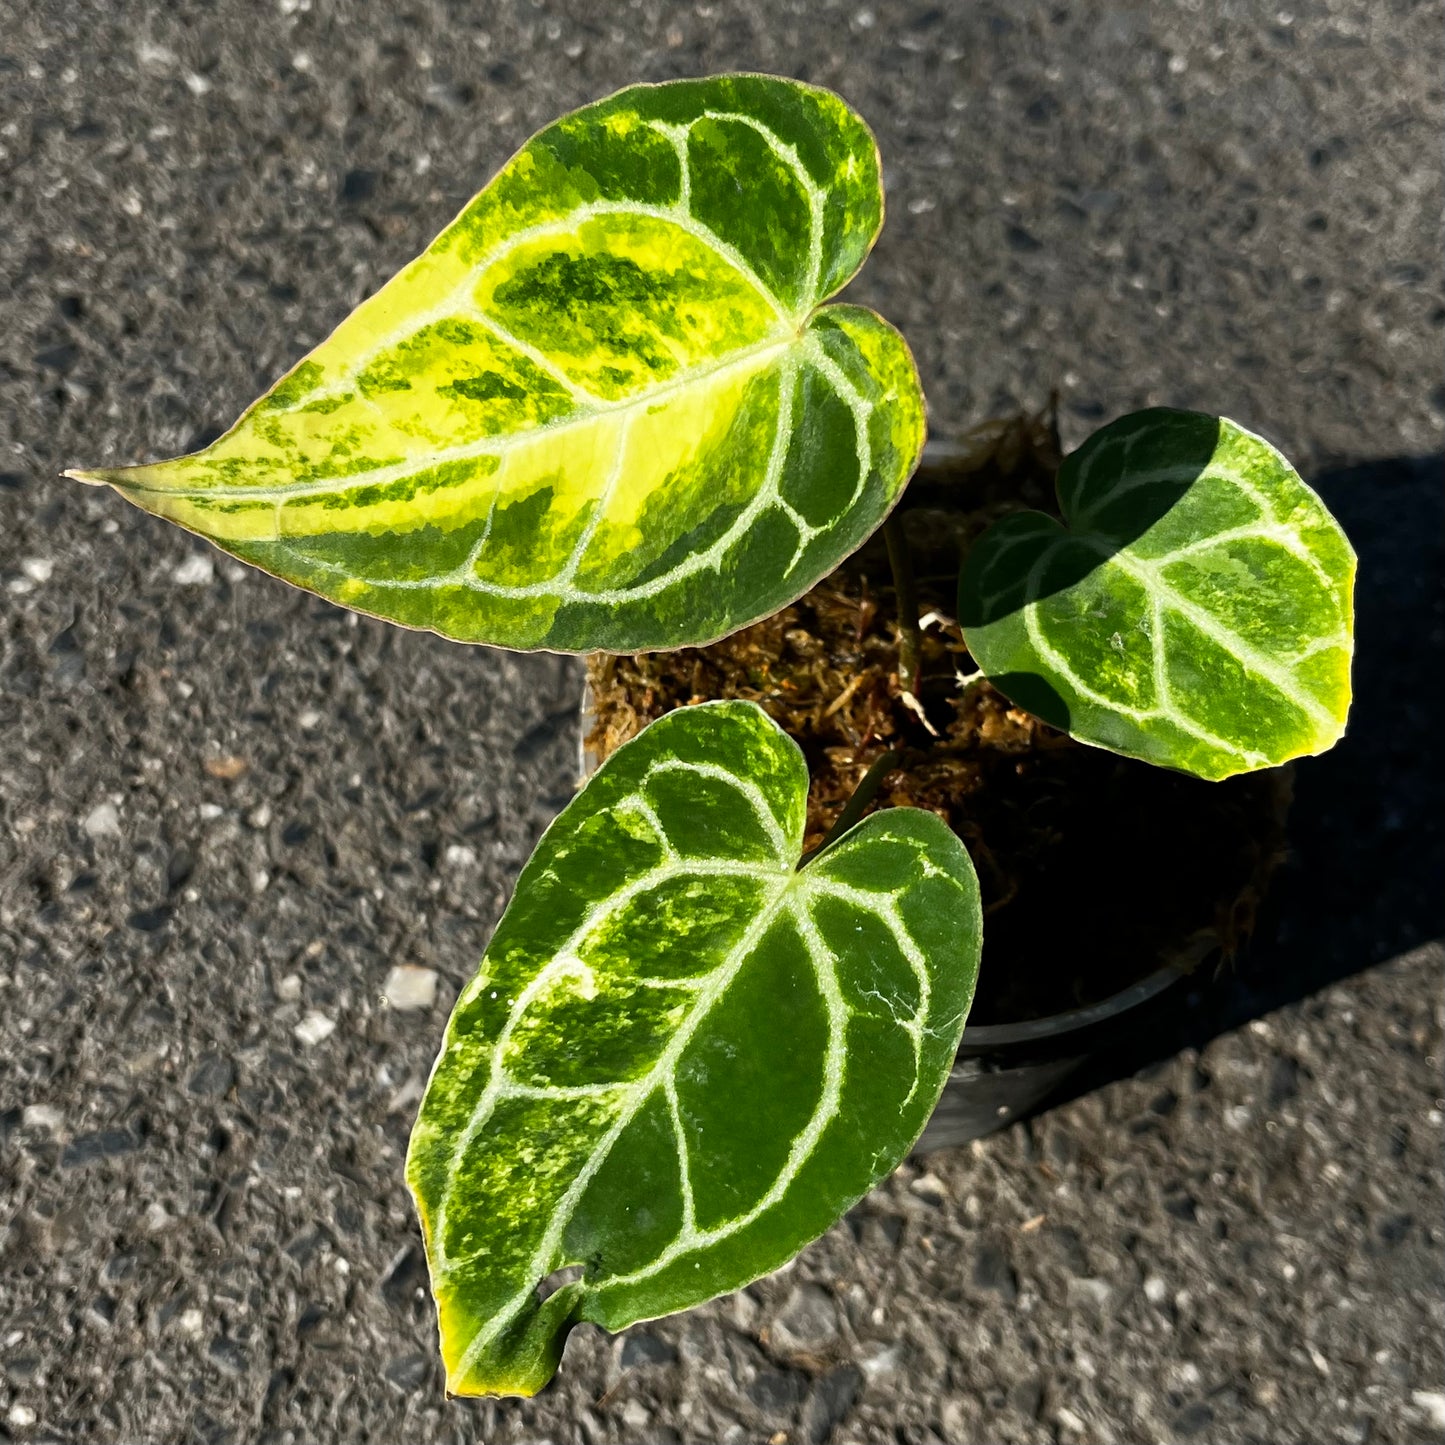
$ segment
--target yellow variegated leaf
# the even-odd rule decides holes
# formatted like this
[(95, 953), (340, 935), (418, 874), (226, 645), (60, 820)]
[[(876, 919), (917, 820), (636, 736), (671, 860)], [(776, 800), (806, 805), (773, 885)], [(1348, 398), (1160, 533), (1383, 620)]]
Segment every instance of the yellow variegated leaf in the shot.
[(167, 463), (70, 475), (112, 485), (141, 507), (206, 536), (234, 555), (349, 607), (460, 639), (522, 648), (642, 650), (702, 643), (771, 613), (827, 573), (879, 524), (917, 462), (924, 430), (922, 397), (908, 347), (887, 323), (861, 307), (820, 305), (857, 271), (882, 223), (877, 147), (863, 122), (834, 94), (787, 80), (741, 75), (632, 88), (563, 118), (535, 136), (424, 253), (353, 314), (210, 448)]

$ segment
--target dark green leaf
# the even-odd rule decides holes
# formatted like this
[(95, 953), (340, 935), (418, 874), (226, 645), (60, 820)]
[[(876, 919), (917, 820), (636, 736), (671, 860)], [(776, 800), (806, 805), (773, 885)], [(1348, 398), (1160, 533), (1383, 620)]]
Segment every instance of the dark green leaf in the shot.
[[(777, 1268), (833, 1222), (906, 1154), (929, 1117), (953, 1060), (976, 978), (982, 925), (974, 870), (958, 839), (932, 814), (903, 808), (874, 814), (799, 872), (808, 778), (800, 750), (752, 703), (713, 703), (668, 714), (611, 757), (542, 838), (473, 980), (458, 1001), (413, 1134), (407, 1173), (423, 1219), (450, 1391), (533, 1394), (554, 1372), (568, 1328), (585, 1319), (612, 1329), (690, 1306)], [(540, 1300), (537, 1286), (571, 1265), (582, 1273)]]
[(1354, 554), (1338, 525), (1277, 449), (1232, 422), (1196, 413), (1158, 409), (1127, 416), (1098, 432), (1065, 460), (1057, 483), (1064, 526), (1036, 511), (1012, 515), (988, 530), (970, 554), (960, 581), (960, 614), (970, 652), (991, 680), (1015, 701), (1085, 742), (1212, 779), (1269, 766), (1331, 747), (1343, 731), (1350, 700)]

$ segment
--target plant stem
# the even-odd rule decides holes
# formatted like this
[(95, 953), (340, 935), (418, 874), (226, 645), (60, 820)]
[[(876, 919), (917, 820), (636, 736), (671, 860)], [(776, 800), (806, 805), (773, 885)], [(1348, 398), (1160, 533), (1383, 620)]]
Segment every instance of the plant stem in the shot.
[(903, 532), (901, 520), (895, 511), (884, 523), (883, 531), (895, 587), (897, 619), (899, 634), (899, 678), (904, 692), (915, 701), (918, 697), (918, 683), (922, 647), (917, 596), (911, 557)]
[(856, 825), (864, 811), (873, 800), (886, 774), (898, 766), (902, 755), (891, 749), (882, 754), (872, 763), (820, 844), (802, 857), (798, 866), (800, 870), (836, 843)]

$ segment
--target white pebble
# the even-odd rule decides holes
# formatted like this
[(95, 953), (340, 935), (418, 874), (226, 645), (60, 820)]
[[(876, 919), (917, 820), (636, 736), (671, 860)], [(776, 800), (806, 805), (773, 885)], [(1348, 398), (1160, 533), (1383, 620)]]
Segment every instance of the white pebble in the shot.
[(28, 1429), (36, 1423), (37, 1417), (35, 1411), (29, 1407), (17, 1402), (10, 1407), (7, 1418), (10, 1425), (18, 1429)]
[(1420, 1390), (1414, 1390), (1411, 1397), (1414, 1404), (1426, 1413), (1434, 1429), (1445, 1430), (1445, 1392)]
[(311, 1011), (306, 1014), (293, 1030), (296, 1037), (306, 1046), (313, 1046), (323, 1041), (333, 1033), (337, 1022), (319, 1011)]
[(1157, 1275), (1150, 1275), (1144, 1280), (1143, 1287), (1144, 1293), (1148, 1301), (1156, 1306), (1163, 1303), (1167, 1296), (1168, 1291), (1165, 1281)]
[(171, 578), (175, 584), (187, 586), (200, 586), (210, 584), (214, 579), (214, 564), (210, 553), (197, 551), (191, 553), (180, 563), (172, 569)]
[(258, 894), (263, 893), (269, 885), (270, 876), (266, 869), (257, 869), (251, 875), (250, 883), (253, 893)]
[(446, 848), (443, 856), (444, 862), (448, 867), (456, 869), (470, 868), (476, 866), (478, 859), (476, 851), (467, 845), (453, 844)]
[(388, 972), (383, 989), (383, 997), (389, 1006), (397, 1011), (428, 1010), (434, 1005), (437, 989), (437, 973), (432, 969), (411, 965), (397, 965)]
[(313, 730), (319, 726), (322, 720), (322, 714), (315, 710), (309, 709), (302, 712), (298, 718), (299, 726), (304, 730)]
[(177, 59), (175, 52), (164, 46), (147, 40), (140, 43), (137, 48), (137, 56), (142, 64), (163, 66), (176, 64)]
[(21, 569), (25, 576), (38, 584), (43, 584), (49, 581), (54, 572), (54, 561), (48, 558), (31, 557), (21, 560)]
[(912, 1181), (909, 1187), (912, 1192), (922, 1197), (940, 1200), (948, 1198), (948, 1190), (940, 1178), (934, 1174), (930, 1172)]
[(866, 1353), (859, 1359), (859, 1364), (866, 1379), (871, 1383), (875, 1382), (897, 1371), (903, 1364), (906, 1358), (906, 1350), (900, 1342), (887, 1345), (880, 1345)]
[(119, 814), (114, 803), (106, 802), (95, 807), (84, 819), (82, 825), (86, 833), (93, 838), (112, 837), (120, 837)]
[(199, 1335), (204, 1327), (204, 1318), (200, 1309), (190, 1308), (181, 1313), (177, 1321), (178, 1328), (186, 1334)]
[(424, 1093), (424, 1083), (418, 1076), (411, 1076), (393, 1094), (388, 1104), (388, 1113), (402, 1112), (421, 1099)]
[(276, 986), (276, 993), (281, 1000), (287, 1002), (299, 1000), (302, 990), (302, 980), (297, 974), (288, 974), (279, 980)]
[(63, 1117), (60, 1111), (52, 1106), (43, 1104), (33, 1104), (25, 1107), (22, 1114), (22, 1125), (26, 1128), (44, 1129), (52, 1132), (59, 1129), (63, 1121)]
[(246, 815), (245, 822), (252, 828), (258, 830), (265, 829), (271, 821), (273, 815), (270, 806), (263, 802), (250, 810)]

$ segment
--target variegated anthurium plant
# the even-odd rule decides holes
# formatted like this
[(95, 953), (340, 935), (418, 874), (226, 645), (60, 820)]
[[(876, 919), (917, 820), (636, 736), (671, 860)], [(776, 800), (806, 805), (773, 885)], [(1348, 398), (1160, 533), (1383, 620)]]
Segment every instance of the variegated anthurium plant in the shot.
[[(631, 88), (561, 119), (532, 138), (430, 246), (201, 453), (158, 464), (79, 473), (276, 575), (354, 609), (461, 640), (512, 647), (631, 652), (702, 644), (771, 614), (833, 570), (883, 522), (919, 461), (924, 402), (907, 344), (884, 319), (830, 298), (859, 271), (884, 215), (878, 152), (868, 128), (836, 95), (790, 80), (740, 75)], [(960, 841), (932, 814), (900, 807), (875, 813), (802, 858), (807, 772), (800, 749), (755, 705), (722, 701), (671, 712), (614, 753), (546, 831), (450, 1021), (415, 1127), (406, 1168), (425, 1236), (450, 1391), (530, 1395), (549, 1381), (574, 1323), (620, 1328), (730, 1291), (785, 1263), (905, 1157), (937, 1101), (964, 1027), (980, 959), (981, 919), (975, 872)], [(1325, 750), (1341, 735), (1349, 703), (1354, 556), (1340, 528), (1277, 450), (1229, 421), (1156, 409), (1108, 425), (1064, 461), (1057, 488), (1062, 519), (1020, 512), (987, 531), (961, 567), (959, 612), (969, 652), (1006, 695), (1084, 742), (1213, 779)]]

